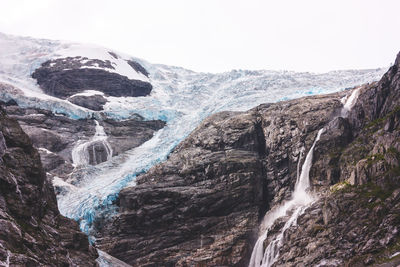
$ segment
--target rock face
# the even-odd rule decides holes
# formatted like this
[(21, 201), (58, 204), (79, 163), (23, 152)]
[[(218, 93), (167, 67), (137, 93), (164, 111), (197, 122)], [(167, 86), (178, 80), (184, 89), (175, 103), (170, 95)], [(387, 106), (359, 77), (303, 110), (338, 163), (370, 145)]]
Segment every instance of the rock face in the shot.
[(149, 74), (145, 68), (143, 66), (136, 62), (132, 60), (128, 60), (127, 62), (132, 68), (138, 72), (139, 72), (146, 76), (147, 78), (149, 75)]
[(57, 206), (55, 195), (51, 184), (46, 180), (46, 176), (41, 164), (38, 151), (33, 147), (31, 142), (16, 121), (7, 117), (3, 109), (0, 109), (0, 230), (0, 266), (97, 266), (96, 260), (97, 254), (96, 250), (89, 245), (87, 237), (79, 231), (77, 223), (60, 215)]
[[(264, 213), (290, 197), (300, 168), (318, 130), (325, 126), (325, 131), (315, 148), (310, 178), (314, 192), (320, 197), (300, 216), (296, 226), (289, 227), (284, 236), (284, 245), (280, 249), (276, 266), (361, 266), (373, 264), (385, 266), (397, 266), (399, 260), (395, 253), (400, 250), (399, 221), (400, 189), (400, 104), (400, 55), (396, 62), (379, 82), (365, 85), (348, 92), (322, 96), (315, 96), (272, 104), (263, 105), (244, 113), (224, 112), (209, 117), (184, 141), (176, 148), (167, 161), (154, 167), (147, 173), (138, 178), (136, 187), (125, 188), (119, 195), (119, 214), (98, 234), (97, 245), (112, 255), (136, 266), (246, 266), (257, 235), (257, 229)], [(343, 111), (342, 99), (355, 91), (359, 94), (358, 101), (350, 111)], [(271, 235), (277, 234), (287, 218), (282, 217), (272, 226)]]
[(324, 263), (333, 266), (399, 266), (400, 258), (392, 255), (399, 251), (400, 234), (400, 192), (400, 122), (400, 53), (395, 63), (379, 82), (364, 86), (360, 90), (358, 101), (350, 113), (348, 121), (337, 126), (335, 131), (329, 131), (315, 151), (311, 177), (314, 184), (319, 186), (337, 183), (331, 187), (321, 187), (326, 193), (299, 218), (298, 226), (288, 230), (285, 243), (281, 250), (279, 259), (275, 266), (298, 266), (302, 264), (310, 266)]
[[(109, 96), (131, 96), (133, 97), (149, 95), (152, 89), (152, 85), (148, 82), (130, 79), (122, 75), (104, 70), (105, 69), (115, 69), (109, 61), (95, 60), (79, 57), (69, 57), (67, 58), (54, 59), (45, 62), (33, 72), (32, 77), (36, 79), (39, 85), (44, 91), (47, 94), (64, 99), (87, 90), (95, 90), (100, 91)], [(148, 73), (139, 63), (135, 62), (133, 69), (140, 69), (141, 72)]]
[[(87, 141), (95, 135), (95, 121), (91, 119), (86, 119), (74, 120), (62, 115), (54, 115), (52, 112), (39, 109), (21, 108), (14, 104), (10, 103), (5, 107), (9, 116), (17, 120), (23, 129), (31, 139), (33, 144), (39, 151), (45, 171), (51, 175), (62, 178), (72, 171), (72, 150), (80, 140)], [(122, 121), (116, 121), (109, 119), (105, 119), (98, 123), (103, 127), (112, 151), (112, 156), (116, 156), (124, 152), (140, 145), (151, 138), (155, 132), (165, 126), (165, 122), (157, 120), (155, 121), (142, 121), (138, 119), (133, 119)], [(90, 164), (94, 165), (106, 161), (108, 156), (104, 153), (105, 147), (100, 143), (93, 143), (93, 147), (88, 148), (90, 160)]]
[(310, 147), (317, 130), (328, 121), (342, 106), (339, 98), (344, 94), (325, 95), (274, 104), (263, 105), (244, 113), (225, 112), (214, 115), (207, 119), (183, 142), (178, 146), (165, 163), (155, 166), (146, 174), (138, 178), (136, 187), (126, 188), (120, 192), (120, 212), (98, 238), (98, 246), (112, 255), (134, 266), (183, 266), (190, 265), (246, 266), (249, 258), (260, 218), (268, 208), (288, 196), (294, 184), (297, 171), (297, 163), (303, 146)]

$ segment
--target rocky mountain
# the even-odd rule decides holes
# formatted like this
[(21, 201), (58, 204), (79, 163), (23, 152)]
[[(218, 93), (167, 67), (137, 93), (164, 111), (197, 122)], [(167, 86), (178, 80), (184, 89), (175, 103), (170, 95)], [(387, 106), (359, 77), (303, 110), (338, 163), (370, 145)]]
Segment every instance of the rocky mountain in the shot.
[(40, 160), (40, 156), (28, 137), (23, 131), (16, 120), (10, 118), (6, 115), (4, 110), (0, 107), (0, 234), (0, 266), (97, 266), (96, 260), (98, 256), (96, 251), (89, 243), (86, 235), (80, 231), (76, 222), (63, 216), (59, 213), (53, 188), (47, 179)]
[[(22, 139), (26, 155), (12, 154), (12, 160), (5, 160), (4, 215), (23, 235), (19, 240), (11, 230), (4, 235), (3, 250), (0, 265), (16, 259), (22, 264), (67, 265), (90, 266), (97, 254), (87, 241), (87, 237), (76, 229), (76, 224), (58, 213), (78, 221), (80, 228), (99, 251), (98, 264), (111, 266), (248, 266), (256, 240), (268, 230), (267, 237), (261, 243), (259, 255), (262, 259), (269, 244), (279, 237), (278, 249), (267, 266), (361, 266), (369, 264), (395, 266), (398, 259), (398, 182), (398, 122), (399, 58), (379, 82), (373, 82), (381, 77), (386, 69), (337, 71), (322, 74), (268, 71), (236, 70), (220, 74), (198, 73), (176, 67), (154, 64), (101, 47), (5, 35), (0, 33), (0, 98), (5, 125), (12, 121), (15, 140)], [(290, 208), (266, 228), (263, 218), (279, 210), (291, 197), (306, 164), (311, 168), (307, 173), (311, 184), (313, 201), (299, 212)], [(5, 145), (0, 147), (4, 151), (11, 151), (4, 132)], [(19, 191), (29, 193), (18, 202)], [(58, 208), (50, 182), (55, 187)], [(313, 157), (309, 165), (307, 159), (310, 152)]]
[[(343, 110), (343, 97), (350, 97), (352, 92), (310, 97), (259, 106), (247, 112), (223, 112), (209, 117), (175, 149), (166, 162), (158, 165), (137, 179), (137, 186), (123, 189), (119, 196), (120, 213), (102, 229), (97, 240), (98, 247), (135, 266), (247, 266), (257, 234), (257, 228), (266, 211), (273, 210), (291, 196), (299, 168), (304, 160), (304, 151), (308, 151), (313, 143), (318, 130), (325, 127), (325, 131), (316, 145), (310, 175), (312, 189), (318, 197), (297, 219), (297, 223), (285, 230), (283, 244), (279, 249), (279, 256), (273, 266), (363, 266), (368, 265), (397, 266), (399, 262), (399, 222), (398, 217), (400, 204), (399, 163), (400, 150), (398, 139), (400, 132), (399, 117), (400, 53), (395, 63), (380, 81), (353, 89), (358, 98), (353, 108), (344, 117)], [(288, 218), (284, 216), (277, 220), (271, 228), (263, 248), (278, 234)]]
[[(236, 70), (224, 73), (199, 73), (177, 67), (153, 64), (110, 49), (96, 46), (0, 34), (0, 100), (8, 103), (7, 110), (11, 116), (17, 119), (39, 149), (46, 169), (58, 192), (58, 205), (62, 214), (79, 221), (81, 229), (90, 235), (94, 224), (101, 225), (103, 220), (113, 215), (117, 207), (114, 203), (121, 189), (129, 185), (134, 185), (136, 178), (158, 163), (166, 160), (171, 151), (193, 131), (206, 117), (221, 111), (244, 111), (263, 103), (280, 101), (310, 95), (335, 92), (379, 79), (386, 69), (334, 71), (320, 74), (262, 70), (258, 71)], [(145, 96), (133, 96), (123, 83), (126, 79), (151, 84), (151, 93)], [(102, 88), (101, 82), (107, 84), (107, 88)]]
[(357, 101), (346, 123), (337, 123), (339, 130), (329, 131), (315, 151), (315, 158), (311, 175), (312, 182), (323, 194), (299, 219), (298, 225), (288, 230), (285, 244), (282, 248), (276, 265), (295, 266), (299, 264), (311, 265), (324, 262), (328, 265), (363, 266), (367, 265), (384, 266), (396, 266), (400, 265), (399, 248), (399, 212), (400, 204), (399, 141), (400, 127), (399, 123), (400, 53), (394, 64), (379, 82), (362, 87)]
[(114, 221), (103, 229), (97, 244), (105, 251), (135, 266), (156, 266), (164, 263), (168, 266), (205, 265), (245, 266), (248, 262), (259, 222), (266, 210), (279, 203), (290, 194), (296, 178), (297, 165), (303, 145), (309, 147), (317, 130), (329, 121), (342, 106), (340, 99), (345, 93), (304, 98), (275, 104), (265, 104), (246, 112), (229, 112), (219, 113), (208, 118), (186, 139), (177, 147), (166, 162), (155, 167), (137, 179), (137, 186), (123, 189), (119, 195), (120, 214), (114, 217)]

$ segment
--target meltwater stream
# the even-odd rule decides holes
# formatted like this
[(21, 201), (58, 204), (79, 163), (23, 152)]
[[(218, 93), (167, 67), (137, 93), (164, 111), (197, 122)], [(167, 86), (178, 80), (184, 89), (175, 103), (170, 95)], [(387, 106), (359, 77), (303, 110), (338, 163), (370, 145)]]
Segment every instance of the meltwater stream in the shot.
[[(93, 164), (97, 164), (111, 159), (113, 151), (111, 146), (108, 141), (107, 142), (108, 137), (105, 132), (103, 127), (101, 126), (97, 120), (95, 120), (95, 134), (89, 141), (85, 141), (81, 140), (76, 144), (72, 151), (72, 161), (75, 166), (88, 165), (90, 162), (90, 157), (92, 157)], [(106, 156), (104, 160), (99, 159), (99, 157), (95, 150), (95, 145), (98, 144), (102, 146), (104, 150)], [(90, 148), (93, 151), (89, 151)]]

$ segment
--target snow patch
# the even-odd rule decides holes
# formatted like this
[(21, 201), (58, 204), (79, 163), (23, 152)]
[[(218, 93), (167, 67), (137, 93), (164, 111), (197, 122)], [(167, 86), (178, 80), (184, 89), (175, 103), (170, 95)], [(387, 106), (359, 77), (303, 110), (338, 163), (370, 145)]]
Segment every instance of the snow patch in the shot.
[(316, 267), (331, 266), (342, 266), (343, 262), (342, 260), (334, 259), (322, 259), (316, 266)]
[(48, 150), (49, 149), (43, 148), (42, 147), (37, 150), (47, 153), (45, 154), (55, 154), (55, 153)]
[(129, 265), (122, 261), (110, 255), (103, 251), (99, 250), (97, 250), (99, 257), (97, 258), (97, 262), (98, 262), (100, 267), (108, 267), (112, 266), (125, 267), (131, 267), (131, 265)]
[(104, 96), (104, 93), (100, 91), (92, 90), (86, 90), (80, 93), (75, 94), (69, 97), (70, 98), (77, 96), (90, 96), (99, 95)]
[[(125, 58), (118, 56), (117, 58), (110, 54), (110, 50), (104, 48), (99, 46), (94, 45), (82, 44), (74, 44), (64, 43), (61, 49), (54, 52), (55, 58), (77, 57), (78, 56), (85, 57), (89, 59), (98, 59), (104, 61), (109, 61), (114, 69), (110, 68), (102, 68), (98, 66), (84, 66), (81, 68), (100, 69), (110, 72), (118, 74), (134, 80), (140, 80), (146, 82), (150, 82), (148, 77), (137, 71), (132, 68), (127, 62), (131, 58)], [(120, 54), (115, 52), (112, 51), (113, 54)]]
[(71, 190), (75, 190), (76, 188), (75, 186), (69, 183), (64, 181), (64, 180), (57, 176), (54, 176), (52, 182), (53, 186), (56, 187), (66, 187), (70, 189)]

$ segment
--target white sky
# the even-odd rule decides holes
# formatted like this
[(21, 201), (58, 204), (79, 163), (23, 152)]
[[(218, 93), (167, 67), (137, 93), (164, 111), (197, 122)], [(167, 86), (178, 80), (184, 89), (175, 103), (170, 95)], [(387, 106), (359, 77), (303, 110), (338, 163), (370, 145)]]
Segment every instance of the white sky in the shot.
[(180, 66), (199, 71), (218, 72), (234, 69), (283, 69), (301, 71), (314, 71), (319, 72), (337, 69), (386, 67), (391, 64), (400, 48), (400, 0), (197, 0), (129, 0), (125, 1), (111, 0), (0, 0), (0, 31), (4, 33), (99, 44), (152, 62)]

